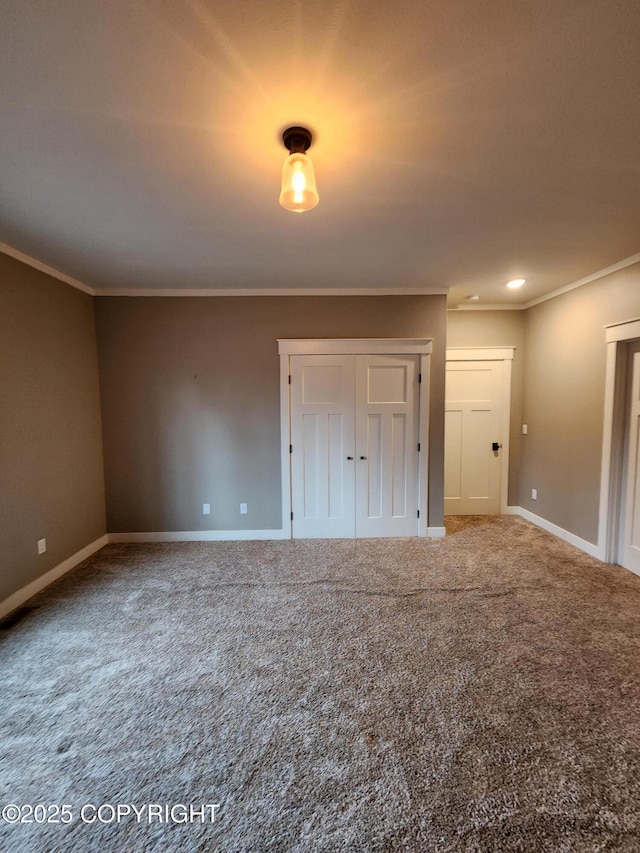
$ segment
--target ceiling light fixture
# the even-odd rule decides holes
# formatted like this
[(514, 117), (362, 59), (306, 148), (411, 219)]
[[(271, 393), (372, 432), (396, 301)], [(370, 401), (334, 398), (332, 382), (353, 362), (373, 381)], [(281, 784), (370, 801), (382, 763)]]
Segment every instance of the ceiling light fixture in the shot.
[(525, 284), (526, 279), (516, 279), (509, 281), (506, 286), (511, 289), (516, 289), (520, 287)]
[(283, 164), (281, 190), (279, 200), (280, 205), (286, 209), (295, 212), (303, 212), (311, 209), (318, 204), (319, 198), (316, 187), (313, 165), (306, 153), (312, 142), (312, 133), (305, 127), (290, 127), (284, 131), (282, 137), (284, 145), (291, 152)]

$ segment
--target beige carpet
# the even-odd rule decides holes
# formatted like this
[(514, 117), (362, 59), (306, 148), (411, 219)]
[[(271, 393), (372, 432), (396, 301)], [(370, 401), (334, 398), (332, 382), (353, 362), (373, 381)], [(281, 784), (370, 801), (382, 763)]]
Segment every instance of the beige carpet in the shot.
[[(316, 541), (109, 546), (38, 598), (22, 618), (0, 631), (2, 765), (0, 804), (67, 804), (70, 823), (0, 823), (0, 850), (20, 853), (230, 851), (496, 851), (640, 851), (640, 578), (589, 557), (518, 518), (447, 519), (447, 540)], [(148, 806), (219, 804), (214, 823), (155, 820)], [(79, 815), (87, 803), (107, 820), (118, 803), (138, 808), (141, 818), (84, 822)]]

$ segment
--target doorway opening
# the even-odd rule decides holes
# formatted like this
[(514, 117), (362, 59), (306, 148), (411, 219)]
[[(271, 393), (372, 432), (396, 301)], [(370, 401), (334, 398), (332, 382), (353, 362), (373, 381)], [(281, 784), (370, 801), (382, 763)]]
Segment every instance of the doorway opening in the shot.
[(640, 469), (638, 408), (640, 395), (640, 319), (607, 326), (606, 333), (607, 347), (602, 465), (601, 470), (601, 490), (597, 556), (604, 561), (619, 564), (640, 575)]

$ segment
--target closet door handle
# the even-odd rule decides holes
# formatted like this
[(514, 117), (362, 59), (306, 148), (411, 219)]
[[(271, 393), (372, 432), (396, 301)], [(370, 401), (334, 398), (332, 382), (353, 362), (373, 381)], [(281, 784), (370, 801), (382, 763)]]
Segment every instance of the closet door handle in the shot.
[(360, 456), (361, 461), (362, 460), (366, 460), (368, 458), (365, 456)]
[(346, 457), (348, 461), (353, 461), (354, 457), (352, 456), (348, 456)]

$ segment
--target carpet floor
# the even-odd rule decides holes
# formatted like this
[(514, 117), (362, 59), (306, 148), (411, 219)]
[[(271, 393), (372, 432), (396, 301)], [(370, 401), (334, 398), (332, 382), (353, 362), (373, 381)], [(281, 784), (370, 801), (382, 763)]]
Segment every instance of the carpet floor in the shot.
[(22, 618), (0, 630), (1, 708), (0, 850), (10, 853), (148, 853), (262, 851), (428, 851), (432, 853), (537, 851), (640, 851), (640, 577), (596, 561), (519, 517), (448, 519), (446, 540), (411, 539), (110, 545), (33, 600)]

